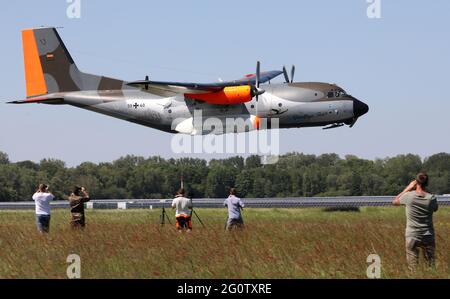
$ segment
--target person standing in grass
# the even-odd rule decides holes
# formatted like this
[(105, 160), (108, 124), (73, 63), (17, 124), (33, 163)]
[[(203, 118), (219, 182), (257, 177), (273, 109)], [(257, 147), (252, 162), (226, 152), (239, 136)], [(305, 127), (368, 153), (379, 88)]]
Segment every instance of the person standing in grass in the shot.
[(428, 181), (428, 175), (422, 172), (417, 175), (415, 180), (410, 183), (393, 201), (393, 205), (405, 205), (407, 222), (405, 234), (406, 240), (406, 253), (408, 266), (413, 272), (418, 264), (420, 248), (423, 251), (425, 259), (429, 267), (434, 267), (435, 263), (435, 233), (433, 223), (433, 213), (438, 210), (438, 205), (436, 197), (427, 191)]
[(185, 191), (182, 187), (177, 193), (172, 203), (172, 209), (176, 209), (176, 228), (181, 232), (185, 228), (189, 233), (192, 229), (192, 222), (191, 217), (192, 201), (185, 197)]
[(37, 191), (32, 197), (35, 202), (36, 223), (38, 231), (42, 234), (43, 233), (49, 233), (50, 223), (50, 201), (54, 199), (54, 195), (48, 191), (48, 186), (44, 184), (40, 184)]
[(243, 228), (244, 224), (242, 216), (241, 211), (244, 207), (245, 206), (241, 199), (236, 196), (236, 190), (235, 188), (231, 188), (229, 193), (230, 193), (229, 197), (224, 201), (224, 207), (225, 205), (228, 209), (228, 217), (226, 227), (227, 230), (230, 230), (234, 228)]
[(78, 228), (84, 229), (85, 225), (85, 216), (84, 203), (89, 201), (90, 199), (89, 195), (86, 191), (84, 187), (75, 186), (73, 192), (69, 197), (69, 202), (71, 210), (71, 227), (74, 229), (80, 229)]

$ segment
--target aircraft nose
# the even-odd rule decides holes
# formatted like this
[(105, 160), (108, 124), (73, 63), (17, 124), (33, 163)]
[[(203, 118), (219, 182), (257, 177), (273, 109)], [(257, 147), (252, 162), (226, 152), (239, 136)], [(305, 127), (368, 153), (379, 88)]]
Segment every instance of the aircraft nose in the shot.
[(354, 99), (353, 102), (353, 111), (354, 117), (358, 118), (359, 117), (365, 114), (369, 111), (369, 106), (366, 104), (356, 99)]

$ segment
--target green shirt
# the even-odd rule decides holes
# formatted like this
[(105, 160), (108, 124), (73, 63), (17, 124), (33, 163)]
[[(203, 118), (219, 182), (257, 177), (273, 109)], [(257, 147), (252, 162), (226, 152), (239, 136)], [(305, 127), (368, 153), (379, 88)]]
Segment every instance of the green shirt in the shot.
[(433, 213), (438, 210), (438, 206), (437, 201), (435, 196), (429, 193), (420, 194), (415, 191), (411, 191), (404, 194), (400, 199), (400, 203), (406, 206), (406, 212), (407, 222), (405, 234), (406, 237), (413, 237), (434, 236), (433, 217)]

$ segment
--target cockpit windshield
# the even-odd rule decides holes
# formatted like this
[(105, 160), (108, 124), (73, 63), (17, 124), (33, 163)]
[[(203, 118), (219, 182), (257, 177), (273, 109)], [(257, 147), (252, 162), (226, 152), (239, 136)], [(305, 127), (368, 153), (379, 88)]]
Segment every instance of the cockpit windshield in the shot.
[(335, 96), (339, 97), (343, 97), (347, 96), (346, 92), (343, 90), (338, 91), (336, 93), (337, 95)]
[(327, 93), (327, 97), (329, 98), (333, 98), (344, 97), (348, 96), (346, 92), (343, 90), (332, 90)]

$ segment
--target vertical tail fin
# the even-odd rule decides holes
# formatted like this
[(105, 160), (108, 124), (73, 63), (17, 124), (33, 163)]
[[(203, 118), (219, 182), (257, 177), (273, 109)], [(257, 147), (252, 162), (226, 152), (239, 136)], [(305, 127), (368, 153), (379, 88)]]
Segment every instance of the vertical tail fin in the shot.
[(38, 29), (29, 29), (22, 31), (22, 38), (23, 44), (27, 97), (38, 96), (51, 93), (60, 92), (78, 91), (82, 89), (80, 77), (80, 73), (77, 68), (70, 54), (58, 34), (55, 28), (40, 28)]
[(80, 72), (71, 56), (55, 28), (49, 27), (44, 28), (22, 30), (26, 86), (27, 97), (33, 97), (60, 92), (68, 92), (84, 90), (122, 89), (123, 81), (100, 76), (92, 75)]

